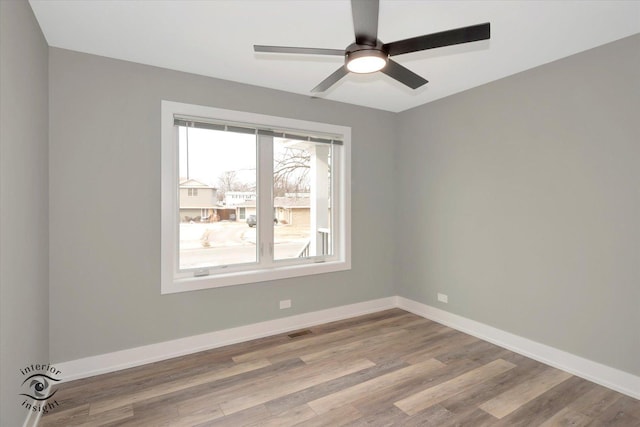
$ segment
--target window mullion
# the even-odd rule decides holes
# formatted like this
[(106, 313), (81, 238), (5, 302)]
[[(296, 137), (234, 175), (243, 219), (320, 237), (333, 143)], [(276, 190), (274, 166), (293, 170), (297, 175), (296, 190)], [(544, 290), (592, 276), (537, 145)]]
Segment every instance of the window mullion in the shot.
[(344, 254), (346, 249), (344, 236), (346, 223), (348, 219), (345, 214), (345, 210), (348, 202), (346, 198), (347, 189), (344, 183), (345, 177), (342, 175), (344, 170), (343, 163), (343, 154), (342, 150), (333, 149), (331, 155), (331, 171), (332, 175), (331, 180), (331, 213), (333, 228), (330, 238), (330, 243), (332, 250), (332, 254)]
[(258, 225), (257, 229), (258, 237), (258, 245), (260, 257), (259, 261), (261, 266), (268, 266), (273, 264), (274, 254), (274, 233), (273, 222), (274, 214), (272, 190), (273, 186), (273, 137), (269, 135), (257, 135), (258, 145), (258, 164), (257, 203)]

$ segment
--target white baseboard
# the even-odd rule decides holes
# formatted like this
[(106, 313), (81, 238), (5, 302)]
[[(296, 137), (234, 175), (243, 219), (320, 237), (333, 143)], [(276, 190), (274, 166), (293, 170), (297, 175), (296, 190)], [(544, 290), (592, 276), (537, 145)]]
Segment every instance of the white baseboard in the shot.
[(312, 326), (394, 308), (396, 304), (396, 297), (390, 297), (358, 303), (257, 323), (154, 344), (108, 353), (65, 362), (52, 363), (61, 373), (61, 377), (64, 382), (106, 373), (207, 350)]
[(397, 297), (397, 307), (479, 338), (543, 363), (557, 368), (632, 397), (640, 400), (640, 377), (566, 352), (531, 340), (452, 313), (402, 297)]
[(402, 297), (396, 296), (332, 308), (189, 337), (58, 363), (52, 363), (62, 374), (62, 381), (69, 381), (106, 373), (189, 354), (325, 323), (344, 319), (397, 307), (479, 338), (546, 364), (638, 399), (640, 399), (640, 377), (566, 352), (452, 313)]

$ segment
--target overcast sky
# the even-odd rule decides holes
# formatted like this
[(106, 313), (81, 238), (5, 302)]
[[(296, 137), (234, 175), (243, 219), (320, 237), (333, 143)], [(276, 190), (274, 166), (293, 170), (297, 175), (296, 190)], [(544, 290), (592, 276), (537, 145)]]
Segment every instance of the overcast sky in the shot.
[(180, 127), (179, 149), (180, 169), (180, 178), (187, 178), (187, 130), (188, 132), (189, 162), (189, 178), (194, 179), (215, 187), (218, 185), (218, 179), (225, 171), (240, 171), (237, 178), (249, 184), (255, 184), (256, 164), (256, 137), (253, 135), (203, 129)]

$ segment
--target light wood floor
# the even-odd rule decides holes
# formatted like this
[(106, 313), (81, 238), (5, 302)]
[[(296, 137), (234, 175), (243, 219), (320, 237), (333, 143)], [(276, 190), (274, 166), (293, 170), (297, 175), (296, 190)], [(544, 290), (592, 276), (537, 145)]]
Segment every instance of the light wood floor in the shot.
[(115, 426), (385, 426), (640, 426), (640, 401), (401, 310), (395, 309), (311, 328), (295, 337), (284, 334), (68, 383), (59, 387), (55, 396), (60, 406), (41, 419), (44, 426), (106, 425)]

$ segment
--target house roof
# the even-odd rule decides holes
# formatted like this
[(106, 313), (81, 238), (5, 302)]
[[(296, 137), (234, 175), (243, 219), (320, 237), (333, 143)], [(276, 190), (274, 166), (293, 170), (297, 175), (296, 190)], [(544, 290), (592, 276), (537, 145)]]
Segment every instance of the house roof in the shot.
[(216, 190), (216, 188), (210, 186), (197, 180), (193, 179), (183, 179), (180, 183), (180, 187), (183, 188), (205, 188), (212, 189)]
[(232, 206), (236, 207), (256, 207), (256, 201), (254, 200), (247, 200), (242, 203), (236, 204)]

